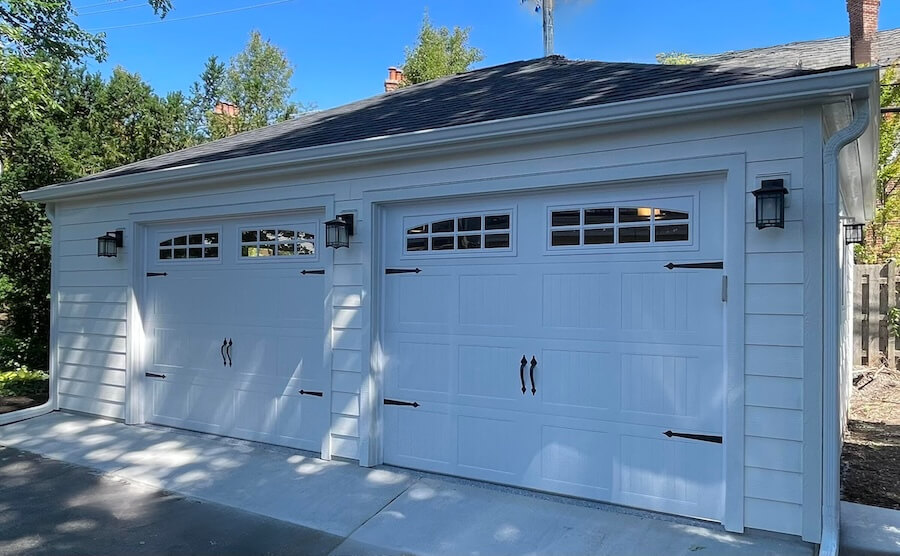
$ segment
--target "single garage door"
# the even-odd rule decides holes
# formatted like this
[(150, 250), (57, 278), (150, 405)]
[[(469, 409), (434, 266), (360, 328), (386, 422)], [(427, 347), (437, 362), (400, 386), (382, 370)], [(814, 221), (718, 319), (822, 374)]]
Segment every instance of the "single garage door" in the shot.
[(278, 218), (179, 223), (149, 230), (145, 314), (149, 345), (145, 407), (149, 422), (320, 452), (327, 429), (330, 399), (328, 374), (323, 365), (325, 342), (324, 283), (325, 253), (320, 239), (321, 214), (311, 213)]
[(723, 506), (723, 444), (724, 384), (723, 343), (723, 202), (721, 181), (703, 180), (575, 190), (539, 195), (514, 195), (391, 207), (385, 216), (383, 338), (385, 361), (384, 459), (391, 464), (703, 518), (720, 520)]

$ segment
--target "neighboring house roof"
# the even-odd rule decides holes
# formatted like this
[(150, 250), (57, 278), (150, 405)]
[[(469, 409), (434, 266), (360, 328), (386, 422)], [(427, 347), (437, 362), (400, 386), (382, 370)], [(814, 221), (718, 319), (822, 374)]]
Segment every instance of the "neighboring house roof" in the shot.
[[(696, 64), (711, 65), (721, 68), (749, 67), (822, 69), (837, 66), (846, 66), (850, 64), (851, 49), (849, 36), (798, 42), (759, 48), (728, 52), (707, 56), (697, 56)], [(900, 28), (878, 32), (876, 38), (878, 65), (885, 66), (900, 62)]]
[(810, 74), (819, 72), (803, 69), (721, 68), (713, 65), (683, 66), (567, 60), (559, 55), (475, 70), (400, 89), (329, 110), (308, 114), (296, 119), (94, 174), (75, 181), (82, 182), (242, 157), (510, 118), (645, 98), (755, 83)]

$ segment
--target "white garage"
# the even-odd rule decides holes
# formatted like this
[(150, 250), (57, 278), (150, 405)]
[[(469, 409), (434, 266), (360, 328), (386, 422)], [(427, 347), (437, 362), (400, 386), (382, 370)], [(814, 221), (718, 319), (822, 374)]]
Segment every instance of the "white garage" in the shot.
[(871, 219), (879, 100), (877, 69), (731, 69), (574, 61), (552, 57), (475, 70), (24, 194), (25, 199), (45, 203), (53, 222), (51, 401), (46, 407), (23, 412), (70, 410), (138, 424), (151, 423), (284, 446), (374, 467), (385, 464), (720, 522), (725, 530), (764, 529), (818, 542), (834, 527), (842, 386), (849, 362), (847, 336), (852, 247), (844, 242), (842, 226)]

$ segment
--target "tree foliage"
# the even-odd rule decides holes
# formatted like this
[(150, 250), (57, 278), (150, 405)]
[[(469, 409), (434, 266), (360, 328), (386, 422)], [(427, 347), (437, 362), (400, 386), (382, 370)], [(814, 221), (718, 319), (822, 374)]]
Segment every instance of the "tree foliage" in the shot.
[(702, 59), (701, 57), (681, 52), (676, 52), (665, 52), (656, 54), (656, 59), (659, 64), (670, 65), (690, 65)]
[(455, 27), (452, 31), (446, 27), (434, 27), (426, 11), (419, 34), (416, 46), (412, 48), (407, 47), (405, 61), (403, 65), (403, 85), (410, 85), (429, 81), (437, 78), (467, 71), (471, 65), (485, 59), (480, 49), (468, 45), (470, 29)]
[[(0, 335), (0, 370), (24, 366), (36, 369), (46, 369), (49, 327), (50, 225), (39, 205), (22, 201), (18, 192), (70, 180), (91, 173), (182, 148), (190, 142), (187, 124), (188, 104), (180, 93), (159, 97), (136, 75), (117, 67), (108, 80), (79, 68), (56, 64), (47, 75), (48, 92), (56, 105), (37, 120), (21, 114), (11, 122), (17, 132), (0, 146), (3, 171), (0, 175), (0, 282), (0, 312), (8, 315)], [(0, 81), (0, 106), (4, 105), (15, 90), (9, 83)]]
[[(856, 246), (855, 253), (857, 262), (868, 264), (882, 263), (891, 258), (897, 259), (900, 255), (900, 192), (897, 187), (900, 183), (900, 118), (898, 114), (884, 114), (880, 124), (880, 141), (878, 153), (878, 169), (876, 187), (876, 211), (874, 220), (869, 224), (866, 235), (866, 243)], [(897, 66), (883, 70), (880, 102), (882, 107), (893, 106), (900, 106), (900, 77)]]
[[(208, 59), (199, 80), (192, 85), (190, 99), (190, 121), (198, 142), (217, 139), (293, 118), (308, 108), (291, 100), (295, 90), (291, 84), (294, 69), (282, 50), (261, 36), (258, 31), (253, 31), (245, 48), (231, 59), (227, 67), (214, 55)], [(217, 112), (215, 108), (222, 101), (237, 107), (235, 115)]]
[[(51, 93), (51, 74), (55, 64), (77, 63), (86, 57), (101, 61), (106, 57), (104, 36), (84, 31), (73, 19), (77, 12), (69, 0), (0, 0), (0, 77), (6, 87), (15, 93), (10, 96), (11, 104), (2, 107), (8, 118), (0, 119), (0, 125), (9, 123), (9, 116), (13, 112), (36, 118), (56, 101)], [(146, 0), (158, 15), (164, 17), (172, 7), (172, 0)], [(8, 131), (8, 126), (0, 127), (0, 132)]]

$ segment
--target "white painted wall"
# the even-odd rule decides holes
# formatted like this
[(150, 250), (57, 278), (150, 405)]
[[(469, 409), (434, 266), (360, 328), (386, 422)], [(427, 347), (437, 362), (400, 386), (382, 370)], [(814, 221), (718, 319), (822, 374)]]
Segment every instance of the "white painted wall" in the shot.
[[(815, 273), (815, 227), (821, 224), (806, 214), (821, 198), (821, 155), (810, 145), (821, 144), (820, 113), (817, 108), (757, 114), (697, 123), (684, 121), (660, 122), (658, 128), (633, 130), (621, 125), (612, 133), (574, 139), (541, 137), (541, 143), (511, 148), (479, 146), (475, 151), (312, 174), (298, 168), (295, 176), (244, 181), (231, 180), (168, 194), (136, 194), (119, 198), (60, 203), (57, 212), (57, 228), (61, 241), (53, 260), (59, 275), (59, 407), (123, 419), (126, 358), (125, 317), (134, 242), (126, 235), (125, 248), (117, 259), (99, 259), (95, 254), (97, 235), (127, 226), (130, 213), (244, 202), (256, 202), (261, 210), (291, 197), (334, 195), (336, 213), (356, 211), (359, 226), (351, 248), (336, 251), (333, 272), (332, 454), (349, 458), (359, 458), (360, 396), (363, 367), (370, 354), (362, 352), (371, 325), (363, 321), (368, 294), (363, 287), (364, 257), (371, 231), (362, 199), (367, 191), (419, 187), (440, 184), (475, 190), (479, 183), (506, 184), (510, 189), (537, 184), (589, 183), (596, 170), (621, 165), (739, 154), (746, 159), (746, 184), (742, 191), (728, 191), (727, 195), (743, 195), (746, 203), (745, 299), (745, 460), (743, 513), (745, 526), (801, 535), (812, 541), (818, 540), (820, 486), (815, 471), (820, 445), (818, 406), (809, 399), (820, 379), (813, 368), (822, 348), (809, 340), (822, 335), (809, 300), (821, 299), (821, 272)], [(791, 199), (785, 230), (755, 230), (753, 194), (761, 175), (788, 178)]]

